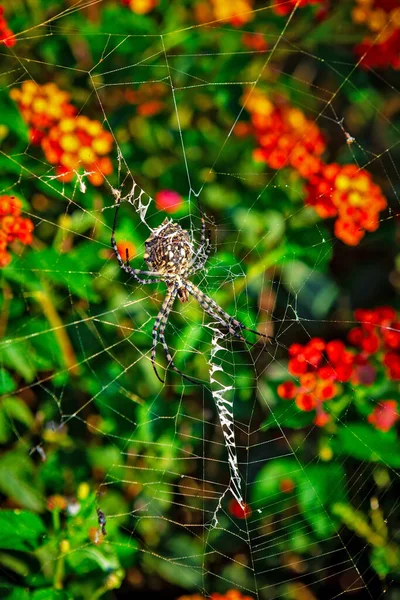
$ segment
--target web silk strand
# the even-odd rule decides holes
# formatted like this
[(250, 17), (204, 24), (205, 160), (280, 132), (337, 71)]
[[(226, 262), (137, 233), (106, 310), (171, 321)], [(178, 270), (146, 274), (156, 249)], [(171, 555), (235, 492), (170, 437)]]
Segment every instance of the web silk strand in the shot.
[(213, 515), (212, 524), (214, 528), (218, 523), (217, 515), (221, 507), (223, 499), (229, 490), (235, 499), (244, 511), (245, 503), (243, 499), (241, 481), (241, 477), (238, 466), (237, 452), (235, 440), (234, 427), (233, 402), (234, 385), (225, 385), (218, 380), (216, 373), (223, 372), (223, 368), (217, 357), (218, 352), (226, 350), (218, 343), (225, 337), (218, 328), (210, 327), (213, 332), (212, 345), (209, 363), (209, 374), (211, 386), (211, 392), (215, 402), (224, 438), (225, 446), (228, 456), (228, 462), (230, 474), (230, 479), (228, 487), (220, 497), (216, 508)]

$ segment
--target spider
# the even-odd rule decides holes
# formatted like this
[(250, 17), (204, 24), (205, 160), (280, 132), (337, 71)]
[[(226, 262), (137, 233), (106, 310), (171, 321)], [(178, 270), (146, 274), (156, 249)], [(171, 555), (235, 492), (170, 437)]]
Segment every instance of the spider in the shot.
[(214, 300), (205, 294), (194, 284), (188, 278), (204, 267), (211, 250), (210, 232), (206, 233), (206, 226), (204, 216), (201, 210), (202, 229), (199, 249), (196, 251), (188, 233), (176, 222), (167, 218), (157, 227), (152, 230), (151, 234), (145, 242), (145, 253), (143, 257), (150, 270), (141, 270), (132, 268), (129, 263), (128, 248), (124, 260), (119, 252), (115, 238), (116, 223), (121, 201), (117, 200), (111, 238), (111, 243), (120, 267), (142, 285), (164, 281), (167, 286), (167, 291), (161, 308), (155, 320), (152, 332), (152, 345), (151, 362), (157, 377), (162, 383), (166, 383), (158, 374), (155, 362), (158, 338), (161, 342), (168, 362), (167, 368), (171, 368), (186, 379), (193, 383), (199, 383), (180, 371), (175, 365), (166, 342), (164, 334), (170, 312), (177, 296), (181, 303), (187, 302), (191, 295), (195, 298), (205, 312), (228, 330), (230, 334), (246, 343), (246, 339), (241, 335), (241, 331), (247, 331), (267, 339), (274, 339), (269, 336), (248, 328), (221, 308)]

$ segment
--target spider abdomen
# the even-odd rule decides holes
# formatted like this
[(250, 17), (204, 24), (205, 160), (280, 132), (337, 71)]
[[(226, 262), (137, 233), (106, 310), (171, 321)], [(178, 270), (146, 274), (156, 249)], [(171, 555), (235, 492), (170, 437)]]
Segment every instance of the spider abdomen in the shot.
[(193, 253), (193, 247), (188, 232), (182, 229), (178, 223), (165, 219), (161, 225), (153, 231), (145, 243), (146, 251), (144, 255), (144, 259), (151, 270), (156, 271), (160, 273), (182, 275), (189, 268)]

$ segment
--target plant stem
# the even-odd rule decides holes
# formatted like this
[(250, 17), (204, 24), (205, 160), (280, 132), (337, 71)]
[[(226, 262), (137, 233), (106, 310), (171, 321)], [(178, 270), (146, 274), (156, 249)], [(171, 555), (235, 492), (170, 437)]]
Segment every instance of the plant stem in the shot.
[(109, 588), (106, 586), (101, 586), (98, 590), (94, 592), (95, 593), (91, 596), (91, 600), (97, 600), (104, 594), (108, 591), (109, 591)]
[(64, 568), (64, 555), (65, 554), (61, 553), (57, 560), (55, 572), (54, 577), (54, 589), (58, 590), (63, 588)]
[(48, 291), (39, 291), (34, 293), (34, 297), (41, 306), (44, 314), (52, 327), (52, 331), (56, 338), (61, 349), (65, 365), (72, 375), (79, 375), (79, 368), (73, 347), (65, 329), (65, 325), (56, 310)]

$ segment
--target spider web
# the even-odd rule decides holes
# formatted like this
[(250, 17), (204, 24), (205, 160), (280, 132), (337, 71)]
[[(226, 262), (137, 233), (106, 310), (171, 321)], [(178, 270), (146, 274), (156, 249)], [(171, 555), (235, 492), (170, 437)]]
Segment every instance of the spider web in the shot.
[[(70, 18), (85, 17), (89, 8), (102, 8), (103, 2), (78, 2), (19, 35), (17, 46), (3, 54), (4, 93), (28, 79), (43, 84), (41, 68), (61, 81), (66, 69), (87, 85), (87, 97), (75, 102), (82, 114), (92, 105), (115, 141), (114, 174), (105, 178), (105, 189), (93, 191), (83, 173), (70, 185), (62, 184), (53, 169), (30, 145), (21, 153), (0, 151), (3, 161), (12, 164), (15, 176), (1, 192), (30, 196), (30, 187), (52, 199), (46, 211), (25, 211), (35, 222), (35, 236), (54, 240), (55, 254), (44, 267), (39, 258), (14, 257), (5, 279), (21, 285), (20, 298), (31, 315), (30, 324), (17, 325), (0, 344), (5, 369), (11, 353), (24, 352), (71, 339), (72, 359), (47, 373), (46, 360), (34, 380), (22, 372), (15, 396), (41, 398), (46, 404), (46, 420), (57, 433), (67, 431), (72, 440), (86, 427), (89, 450), (97, 467), (97, 501), (110, 524), (118, 523), (139, 549), (138, 569), (187, 591), (205, 596), (234, 587), (256, 598), (291, 598), (307, 586), (309, 597), (334, 598), (351, 593), (355, 597), (381, 598), (390, 582), (379, 582), (368, 565), (369, 545), (349, 530), (335, 526), (333, 515), (320, 497), (314, 469), (324, 464), (317, 446), (329, 447), (334, 432), (318, 436), (317, 428), (287, 429), (280, 423), (296, 414), (292, 403), (285, 404), (283, 415), (269, 384), (287, 375), (287, 348), (290, 343), (334, 330), (343, 333), (351, 323), (341, 316), (349, 297), (341, 297), (339, 287), (320, 272), (336, 240), (319, 220), (311, 221), (313, 234), (301, 244), (314, 257), (312, 267), (301, 266), (295, 229), (285, 228), (285, 252), (274, 249), (277, 228), (310, 213), (299, 203), (279, 220), (271, 199), (293, 186), (284, 170), (257, 169), (234, 135), (235, 125), (245, 116), (246, 106), (237, 105), (238, 90), (254, 90), (281, 74), (288, 91), (297, 91), (296, 106), (305, 109), (304, 93), (312, 96), (313, 120), (340, 144), (350, 135), (343, 120), (341, 94), (358, 94), (358, 105), (386, 124), (394, 141), (372, 149), (357, 139), (347, 147), (348, 161), (377, 172), (391, 200), (393, 210), (380, 226), (390, 225), (397, 210), (399, 177), (395, 155), (398, 127), (366, 93), (361, 68), (301, 48), (295, 41), (297, 6), (288, 14), (279, 35), (264, 33), (270, 47), (265, 51), (229, 50), (247, 30), (218, 21), (155, 33), (111, 32), (73, 29)], [(116, 238), (132, 239), (138, 251), (133, 266), (141, 268), (147, 233), (166, 217), (153, 200), (159, 184), (153, 173), (163, 161), (171, 165), (170, 185), (184, 196), (184, 209), (172, 217), (189, 230), (197, 249), (202, 231), (199, 204), (206, 214), (219, 214), (213, 233), (213, 254), (195, 283), (246, 326), (274, 335), (275, 344), (256, 344), (250, 333), (248, 346), (228, 336), (194, 302), (174, 307), (165, 333), (175, 362), (188, 376), (200, 378), (204, 385), (192, 385), (169, 370), (164, 386), (155, 379), (150, 363), (151, 331), (166, 285), (140, 286), (120, 271), (108, 244), (117, 199), (122, 203)], [(138, 118), (130, 122), (128, 137), (113, 117), (112, 94), (156, 83), (165, 86), (168, 104), (163, 124), (143, 155), (136, 156)], [(357, 465), (337, 446), (332, 459), (332, 501), (347, 474), (347, 499), (357, 509), (375, 495), (382, 465), (360, 461)], [(72, 41), (95, 35), (98, 52), (90, 68), (73, 67), (58, 60), (29, 61), (29, 44), (60, 36)], [(269, 485), (283, 476), (293, 482), (300, 473), (309, 502), (302, 528), (293, 528), (296, 504), (282, 512), (281, 491), (271, 492)], [(211, 113), (206, 126), (219, 129), (213, 155), (203, 156), (201, 135), (202, 89), (212, 90), (222, 107), (220, 116)], [(57, 287), (54, 309), (69, 313), (67, 324), (54, 324), (36, 290), (26, 285), (27, 276)], [(391, 481), (379, 494), (387, 519), (393, 519), (399, 505), (392, 495), (397, 473), (388, 465)], [(230, 212), (235, 185), (251, 200), (233, 221)], [(226, 71), (216, 70), (213, 60), (222, 56), (238, 65), (233, 80), (226, 80)], [(72, 268), (65, 256), (70, 246), (81, 258), (82, 269)], [(398, 91), (392, 82), (376, 74), (381, 86), (398, 101)], [(250, 512), (239, 520), (231, 513), (232, 499)], [(128, 499), (122, 508), (112, 501), (120, 488)], [(322, 529), (315, 537), (310, 522), (320, 516)], [(238, 254), (256, 224), (252, 245)], [(160, 347), (156, 359), (160, 371), (166, 366)], [(339, 424), (346, 429), (352, 418), (344, 412)], [(305, 59), (302, 68), (290, 63), (290, 56)], [(95, 451), (104, 442), (111, 450), (108, 456)], [(124, 51), (137, 39), (137, 56)], [(265, 16), (270, 6), (255, 11), (255, 20)], [(39, 440), (37, 447), (45, 457), (46, 442)], [(184, 164), (185, 181), (175, 179)], [(83, 381), (86, 374), (94, 376), (89, 386)], [(288, 56), (284, 71), (278, 57)], [(372, 300), (380, 298), (379, 290), (369, 293)], [(98, 252), (105, 260), (97, 270)], [(324, 74), (313, 84), (314, 71)], [(105, 427), (115, 419), (119, 429)], [(263, 222), (254, 223), (253, 210)], [(15, 437), (25, 442), (14, 425)]]

